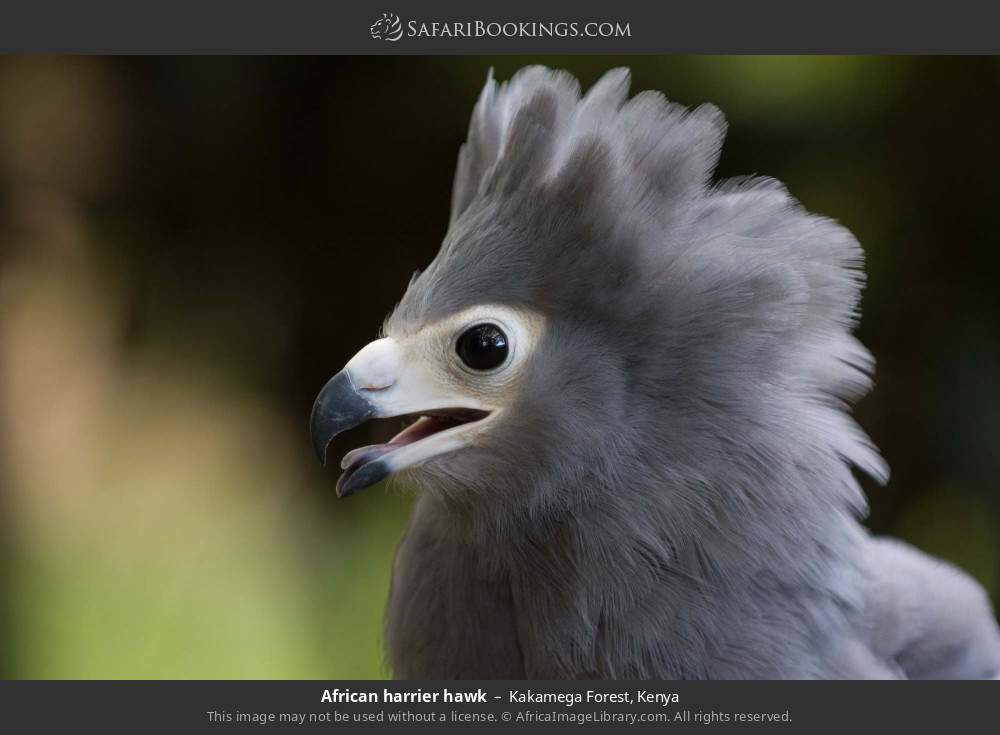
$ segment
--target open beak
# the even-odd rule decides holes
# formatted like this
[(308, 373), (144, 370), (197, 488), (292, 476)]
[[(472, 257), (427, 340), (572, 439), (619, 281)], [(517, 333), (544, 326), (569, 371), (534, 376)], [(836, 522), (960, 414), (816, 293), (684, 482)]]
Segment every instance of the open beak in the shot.
[(417, 420), (386, 443), (358, 448), (344, 456), (340, 466), (344, 471), (337, 483), (338, 496), (344, 497), (368, 487), (401, 470), (421, 464), (434, 457), (468, 446), (483, 419), (490, 415), (492, 410), (469, 396), (461, 394), (438, 374), (422, 367), (422, 361), (404, 359), (403, 350), (395, 340), (386, 338), (370, 343), (322, 388), (314, 404), (310, 420), (311, 438), (320, 461), (325, 465), (328, 445), (337, 434), (376, 418), (415, 416)]

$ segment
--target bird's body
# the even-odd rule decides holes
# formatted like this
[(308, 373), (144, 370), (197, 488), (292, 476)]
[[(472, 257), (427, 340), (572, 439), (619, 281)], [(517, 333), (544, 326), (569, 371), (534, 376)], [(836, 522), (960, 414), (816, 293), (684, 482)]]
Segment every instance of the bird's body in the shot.
[(760, 557), (751, 557), (729, 569), (708, 570), (698, 555), (711, 553), (711, 548), (671, 551), (666, 541), (623, 536), (621, 525), (596, 515), (542, 526), (515, 548), (506, 541), (476, 546), (449, 512), (427, 497), (421, 499), (397, 558), (387, 621), (387, 637), (393, 670), (398, 677), (422, 679), (501, 678), (771, 679), (776, 678), (988, 678), (1000, 675), (1000, 646), (988, 602), (979, 586), (961, 572), (900, 543), (854, 530), (857, 553), (838, 560), (818, 543), (801, 548), (803, 566), (816, 565), (811, 581), (784, 577)]
[(397, 558), (387, 619), (387, 643), (394, 674), (412, 678), (844, 678), (991, 677), (1000, 675), (1000, 634), (983, 590), (963, 573), (898, 542), (871, 537), (858, 521), (867, 507), (851, 466), (885, 481), (887, 467), (846, 409), (870, 387), (871, 355), (852, 336), (862, 280), (860, 247), (846, 228), (805, 211), (774, 180), (754, 179), (709, 184), (725, 130), (722, 116), (711, 106), (689, 111), (651, 92), (627, 99), (628, 72), (611, 71), (584, 96), (570, 76), (536, 67), (524, 70), (503, 86), (489, 79), (475, 110), (456, 175), (450, 230), (434, 263), (411, 283), (380, 339), (364, 349), (323, 390), (313, 414), (313, 434), (322, 457), (330, 436), (369, 417), (415, 414), (423, 417), (388, 444), (356, 450), (345, 456), (339, 490), (346, 495), (397, 472), (422, 491)]

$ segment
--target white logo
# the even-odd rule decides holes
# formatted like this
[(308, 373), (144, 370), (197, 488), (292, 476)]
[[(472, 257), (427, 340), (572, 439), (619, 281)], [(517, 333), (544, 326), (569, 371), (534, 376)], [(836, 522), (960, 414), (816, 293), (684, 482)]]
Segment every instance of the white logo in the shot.
[(399, 40), (403, 34), (403, 30), (400, 19), (397, 14), (389, 13), (383, 13), (382, 17), (370, 26), (370, 32), (373, 39), (393, 42)]

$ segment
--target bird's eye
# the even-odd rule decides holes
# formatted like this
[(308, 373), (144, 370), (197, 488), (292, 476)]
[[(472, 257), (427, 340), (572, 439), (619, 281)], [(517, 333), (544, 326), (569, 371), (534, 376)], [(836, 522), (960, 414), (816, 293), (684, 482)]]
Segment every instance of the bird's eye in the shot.
[(496, 325), (488, 323), (472, 326), (458, 338), (456, 345), (456, 351), (463, 363), (472, 369), (479, 371), (489, 370), (498, 367), (503, 364), (507, 357), (509, 348), (507, 338), (503, 331)]

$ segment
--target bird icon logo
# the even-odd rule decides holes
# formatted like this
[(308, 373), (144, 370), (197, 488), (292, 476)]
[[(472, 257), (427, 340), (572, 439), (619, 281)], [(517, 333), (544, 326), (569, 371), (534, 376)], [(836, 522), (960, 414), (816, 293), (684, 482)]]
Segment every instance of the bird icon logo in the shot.
[(391, 13), (383, 13), (381, 18), (370, 26), (371, 37), (376, 40), (381, 40), (393, 42), (397, 41), (403, 36), (403, 31), (400, 19), (398, 15)]

